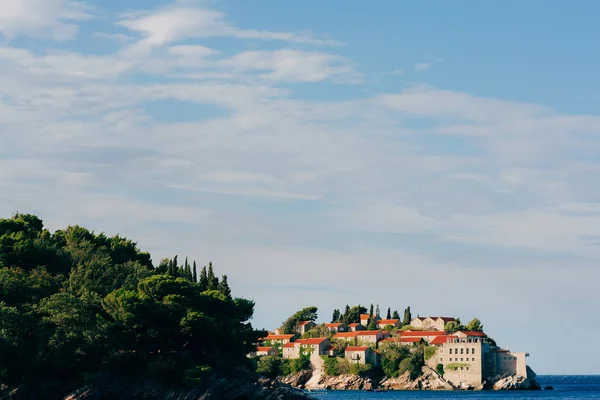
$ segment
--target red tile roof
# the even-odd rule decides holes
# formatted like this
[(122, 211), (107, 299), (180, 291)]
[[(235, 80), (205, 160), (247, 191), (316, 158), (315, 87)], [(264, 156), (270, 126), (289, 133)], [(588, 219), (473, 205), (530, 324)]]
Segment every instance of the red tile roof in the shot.
[(298, 326), (303, 326), (308, 324), (314, 321), (303, 321), (299, 323), (298, 322)]
[(366, 330), (362, 331), (357, 331), (357, 336), (369, 336), (376, 335), (381, 333), (381, 331), (377, 330)]
[(431, 340), (430, 345), (440, 345), (457, 338), (457, 336), (448, 335), (444, 335), (442, 336), (438, 336)]
[(398, 337), (394, 337), (396, 338), (387, 338), (380, 341), (380, 343), (384, 343), (382, 342), (389, 343), (391, 342), (396, 343), (416, 343), (420, 342), (421, 338), (419, 337), (408, 337), (404, 338)]
[(328, 339), (326, 338), (309, 338), (307, 339), (299, 339), (295, 341), (295, 343), (306, 344), (320, 344), (324, 341)]
[(439, 317), (437, 318), (444, 320), (442, 321), (447, 322), (456, 321), (456, 319), (452, 317)]
[(260, 352), (267, 352), (273, 349), (273, 347), (257, 347), (257, 351)]
[(377, 324), (382, 325), (395, 325), (398, 321), (399, 323), (399, 319), (383, 319), (385, 320), (381, 320), (377, 321)]
[(357, 323), (352, 323), (348, 325), (350, 326), (348, 327), (355, 327), (361, 324)]
[(370, 318), (370, 314), (361, 314), (360, 317), (360, 319), (366, 318), (366, 319)]
[(370, 348), (367, 346), (348, 346), (345, 350), (346, 352), (361, 351), (365, 351)]
[(405, 331), (400, 333), (401, 336), (417, 336), (421, 337), (430, 336), (440, 336), (445, 335), (445, 331)]
[(269, 335), (266, 337), (259, 340), (283, 340), (290, 339), (295, 335), (293, 334), (281, 334), (279, 335)]
[(294, 348), (295, 346), (295, 342), (290, 342), (285, 344), (284, 343), (283, 348)]
[(344, 324), (342, 323), (329, 323), (324, 325), (327, 327), (338, 327)]
[(337, 333), (332, 337), (335, 338), (340, 338), (351, 337), (355, 337), (360, 333), (365, 331), (356, 331), (354, 332), (341, 332)]

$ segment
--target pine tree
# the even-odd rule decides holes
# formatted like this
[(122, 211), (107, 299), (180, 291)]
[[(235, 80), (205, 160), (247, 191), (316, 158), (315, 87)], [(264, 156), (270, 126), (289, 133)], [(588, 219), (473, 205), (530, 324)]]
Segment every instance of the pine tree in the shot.
[(374, 307), (372, 303), (370, 306), (369, 313), (369, 317), (371, 318), (375, 315), (373, 314), (374, 312)]
[(334, 309), (331, 322), (334, 323), (339, 322), (340, 316), (340, 310), (338, 309)]
[(386, 317), (386, 319), (390, 320), (391, 318), (391, 311), (390, 307), (388, 307)]
[(231, 291), (228, 285), (227, 279), (227, 275), (223, 275), (221, 280), (218, 284), (218, 291), (225, 295), (228, 299), (231, 299)]
[(208, 281), (207, 270), (206, 266), (204, 266), (201, 271), (199, 283), (200, 287), (200, 291), (204, 291), (208, 290)]
[(218, 289), (219, 281), (217, 277), (214, 274), (212, 263), (213, 262), (209, 262), (209, 266), (207, 275), (208, 279), (208, 290), (216, 290)]
[(196, 283), (198, 278), (197, 273), (197, 269), (196, 262), (194, 259), (193, 264), (193, 282)]
[(392, 315), (393, 320), (394, 319), (398, 319), (399, 321), (400, 317), (399, 314), (397, 310), (395, 310)]

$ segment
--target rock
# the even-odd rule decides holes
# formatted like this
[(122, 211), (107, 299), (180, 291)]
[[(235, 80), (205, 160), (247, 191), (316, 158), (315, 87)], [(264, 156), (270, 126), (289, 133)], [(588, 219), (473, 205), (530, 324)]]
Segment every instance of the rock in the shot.
[(322, 376), (315, 388), (319, 388), (333, 390), (372, 390), (375, 386), (373, 380), (370, 378), (365, 378), (355, 375), (340, 375), (338, 376)]
[(410, 373), (406, 372), (402, 375), (396, 378), (386, 378), (379, 382), (379, 387), (388, 390), (454, 390), (453, 386), (444, 380), (436, 371), (429, 367), (426, 366), (422, 368), (423, 374), (415, 380), (410, 380)]
[(255, 400), (306, 400), (312, 398), (303, 392), (279, 381), (262, 378), (255, 382), (248, 380), (236, 380), (216, 379), (212, 381), (207, 390), (191, 389), (179, 389), (167, 388), (149, 381), (135, 384), (115, 384), (108, 388), (92, 387), (85, 387), (66, 396), (63, 400), (105, 400), (118, 398), (125, 400), (232, 400), (236, 399)]
[(540, 390), (541, 386), (537, 380), (537, 376), (530, 367), (527, 367), (527, 376), (517, 375), (508, 375), (506, 374), (500, 375), (492, 379), (493, 385), (493, 390)]
[(296, 388), (303, 388), (307, 382), (312, 378), (313, 372), (310, 370), (305, 370), (289, 376), (281, 378), (280, 381), (285, 384), (289, 385)]
[(545, 385), (544, 390), (554, 390), (553, 386), (546, 386)]

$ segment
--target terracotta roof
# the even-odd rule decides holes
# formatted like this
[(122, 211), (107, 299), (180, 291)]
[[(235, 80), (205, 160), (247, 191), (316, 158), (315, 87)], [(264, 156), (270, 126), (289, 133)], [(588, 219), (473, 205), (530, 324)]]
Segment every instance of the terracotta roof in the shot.
[(357, 336), (367, 336), (376, 335), (382, 332), (378, 330), (366, 330), (364, 331), (357, 331)]
[(445, 331), (405, 331), (400, 333), (401, 336), (417, 336), (421, 337), (430, 336), (440, 336), (445, 335)]
[(329, 323), (324, 325), (327, 327), (338, 327), (344, 324), (342, 323)]
[(348, 327), (355, 327), (361, 324), (357, 323), (352, 323), (348, 325), (350, 326)]
[(334, 349), (334, 347), (332, 346), (330, 346), (326, 348), (325, 351), (333, 351)]
[(384, 325), (393, 325), (400, 321), (399, 320), (399, 319), (384, 319), (377, 321), (377, 324)]
[(314, 321), (303, 321), (299, 323), (298, 322), (298, 326), (303, 326), (308, 324)]
[(396, 338), (387, 338), (380, 341), (380, 343), (384, 342), (387, 343), (391, 342), (398, 343), (416, 343), (420, 342), (421, 338), (419, 337), (408, 337), (404, 338), (398, 337), (394, 337)]
[(306, 344), (319, 344), (328, 339), (326, 338), (309, 338), (307, 339), (299, 339), (295, 341), (295, 343)]
[(456, 336), (448, 335), (444, 335), (442, 336), (438, 336), (431, 340), (430, 345), (440, 345), (445, 343), (449, 341), (450, 340), (455, 339), (458, 337)]
[(272, 347), (257, 347), (257, 351), (260, 352), (265, 351), (263, 352), (267, 352), (274, 348)]
[(294, 348), (295, 346), (295, 342), (290, 342), (285, 344), (284, 343), (283, 348)]
[(346, 352), (361, 351), (365, 351), (370, 348), (367, 346), (348, 346), (345, 350)]
[(295, 335), (293, 334), (281, 334), (279, 335), (269, 335), (266, 337), (259, 340), (281, 340), (290, 339)]
[(365, 319), (369, 319), (370, 317), (370, 315), (368, 314), (361, 314), (360, 317), (361, 320)]
[(356, 331), (354, 332), (341, 332), (337, 333), (332, 337), (335, 338), (340, 338), (351, 337), (355, 337), (360, 333), (365, 331)]
[(467, 335), (468, 336), (483, 337), (487, 337), (487, 335), (485, 333), (476, 331), (458, 331), (460, 332)]

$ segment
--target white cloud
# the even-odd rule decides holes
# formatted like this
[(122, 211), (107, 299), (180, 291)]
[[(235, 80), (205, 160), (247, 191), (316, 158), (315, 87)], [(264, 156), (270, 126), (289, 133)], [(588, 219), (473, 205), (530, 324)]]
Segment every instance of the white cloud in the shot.
[(417, 71), (424, 71), (430, 69), (430, 68), (432, 64), (430, 63), (418, 63), (413, 66), (413, 68)]
[(331, 79), (335, 81), (356, 83), (360, 81), (360, 75), (351, 67), (351, 63), (347, 58), (324, 53), (306, 52), (287, 49), (273, 51), (252, 51), (240, 53), (229, 59), (220, 61), (219, 65), (238, 72), (255, 71), (266, 71), (258, 75), (260, 78), (272, 81), (285, 82), (316, 82)]
[(73, 22), (89, 19), (90, 15), (87, 8), (80, 1), (64, 0), (3, 0), (1, 5), (0, 20), (0, 33), (10, 39), (23, 35), (58, 40), (66, 40), (71, 39), (78, 33), (78, 26)]
[(157, 46), (161, 46), (188, 38), (200, 38), (224, 36), (245, 39), (276, 40), (297, 43), (320, 45), (330, 45), (339, 43), (328, 39), (319, 39), (305, 35), (286, 32), (275, 32), (250, 29), (241, 29), (227, 22), (223, 13), (210, 9), (188, 6), (184, 4), (167, 7), (154, 12), (134, 13), (126, 15), (124, 19), (117, 24), (130, 30), (142, 34), (145, 38), (137, 44), (136, 48), (140, 50), (149, 49)]

